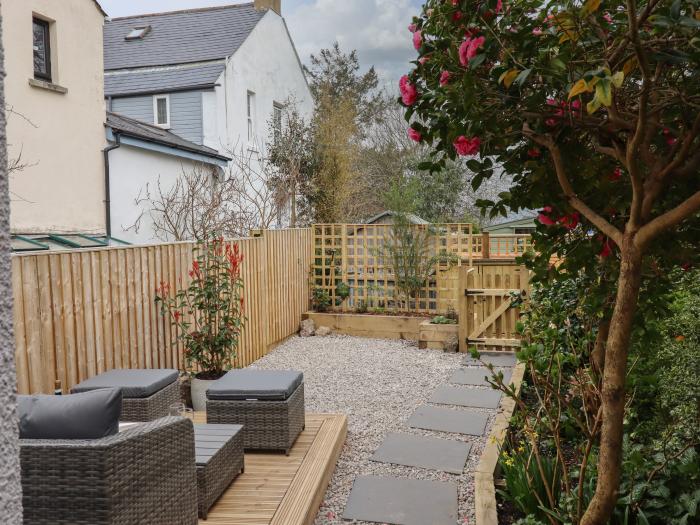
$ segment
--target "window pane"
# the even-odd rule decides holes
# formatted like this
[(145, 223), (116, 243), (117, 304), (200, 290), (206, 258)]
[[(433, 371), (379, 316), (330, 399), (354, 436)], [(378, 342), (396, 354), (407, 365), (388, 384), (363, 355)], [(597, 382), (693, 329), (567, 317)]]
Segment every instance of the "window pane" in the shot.
[(157, 98), (157, 123), (160, 125), (167, 125), (168, 123), (167, 98)]
[(44, 78), (50, 78), (48, 26), (46, 22), (35, 19), (33, 23), (33, 48), (34, 70), (36, 76)]

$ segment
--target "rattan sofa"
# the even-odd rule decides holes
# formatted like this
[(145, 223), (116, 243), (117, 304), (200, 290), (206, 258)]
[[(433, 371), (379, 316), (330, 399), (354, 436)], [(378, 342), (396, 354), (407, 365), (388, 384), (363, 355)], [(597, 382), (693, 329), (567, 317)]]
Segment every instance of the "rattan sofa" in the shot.
[(24, 516), (24, 525), (193, 525), (197, 523), (197, 478), (195, 462), (194, 432), (192, 422), (188, 419), (168, 417), (134, 426), (109, 437), (92, 440), (52, 440), (20, 439), (20, 450)]

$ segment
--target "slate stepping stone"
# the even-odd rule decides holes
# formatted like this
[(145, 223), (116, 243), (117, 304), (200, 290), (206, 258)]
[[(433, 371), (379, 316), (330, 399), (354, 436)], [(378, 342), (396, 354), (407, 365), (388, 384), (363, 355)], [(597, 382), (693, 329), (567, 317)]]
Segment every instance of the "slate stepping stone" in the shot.
[[(461, 368), (455, 371), (449, 380), (450, 383), (463, 385), (482, 386), (489, 387), (489, 384), (485, 378), (487, 377), (491, 380), (492, 374), (488, 369), (482, 367), (478, 368)], [(511, 369), (500, 369), (503, 373), (503, 380), (505, 384), (509, 383), (512, 373)], [(498, 372), (499, 368), (494, 371)]]
[(415, 428), (438, 431), (458, 433), (479, 436), (483, 435), (486, 425), (488, 419), (488, 415), (483, 413), (465, 410), (459, 410), (423, 405), (416, 409), (407, 422), (408, 426)]
[(392, 433), (387, 436), (382, 444), (372, 457), (373, 461), (437, 470), (458, 474), (462, 473), (471, 448), (471, 444), (462, 442), (402, 433)]
[(457, 484), (423, 480), (402, 479), (372, 476), (359, 476), (355, 481), (343, 514), (345, 520), (357, 520), (402, 525), (454, 525), (458, 518), (458, 489)]
[(468, 357), (464, 360), (463, 364), (471, 366), (483, 366), (482, 362), (490, 363), (495, 367), (511, 367), (515, 365), (517, 360), (514, 353), (481, 353), (481, 361)]
[(489, 408), (493, 409), (498, 407), (501, 396), (501, 392), (496, 390), (477, 388), (471, 389), (447, 385), (442, 385), (435, 390), (429, 400), (429, 403), (454, 405), (467, 407), (482, 408)]

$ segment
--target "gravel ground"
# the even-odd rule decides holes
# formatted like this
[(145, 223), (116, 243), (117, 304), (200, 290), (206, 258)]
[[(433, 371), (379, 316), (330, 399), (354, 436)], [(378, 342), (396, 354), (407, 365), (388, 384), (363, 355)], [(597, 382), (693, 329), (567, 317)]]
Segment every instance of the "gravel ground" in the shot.
[[(328, 337), (292, 338), (255, 363), (254, 367), (268, 369), (296, 369), (304, 372), (305, 382), (306, 410), (310, 412), (345, 413), (348, 417), (348, 437), (316, 520), (315, 525), (336, 525), (349, 523), (342, 520), (342, 513), (354, 480), (359, 475), (375, 475), (457, 482), (459, 486), (459, 524), (474, 523), (473, 484), (472, 471), (476, 466), (486, 438), (408, 428), (405, 423), (416, 407), (425, 403), (436, 387), (446, 382), (453, 371), (459, 367), (464, 355), (419, 349), (413, 342), (373, 339), (334, 335)], [(396, 431), (472, 442), (472, 449), (464, 473), (460, 475), (370, 461), (370, 457), (380, 445), (387, 434)], [(486, 436), (489, 432), (496, 410), (482, 410), (489, 415)]]

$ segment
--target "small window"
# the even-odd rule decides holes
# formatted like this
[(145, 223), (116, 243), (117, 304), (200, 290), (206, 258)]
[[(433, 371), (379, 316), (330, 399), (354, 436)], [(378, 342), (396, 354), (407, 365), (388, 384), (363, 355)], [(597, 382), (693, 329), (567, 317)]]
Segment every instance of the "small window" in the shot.
[(33, 20), (33, 52), (34, 74), (35, 78), (50, 81), (52, 80), (51, 69), (50, 31), (50, 25), (47, 21), (35, 18)]
[(248, 138), (249, 142), (253, 142), (255, 138), (255, 93), (248, 90), (247, 95), (247, 111), (248, 133)]
[(151, 26), (139, 26), (134, 28), (129, 32), (125, 38), (125, 40), (135, 40), (142, 39), (151, 31)]
[(170, 126), (170, 114), (169, 95), (158, 95), (154, 97), (154, 124), (160, 127), (169, 128)]
[(282, 131), (283, 105), (276, 102), (273, 105), (273, 126), (274, 140), (277, 141), (281, 135)]

